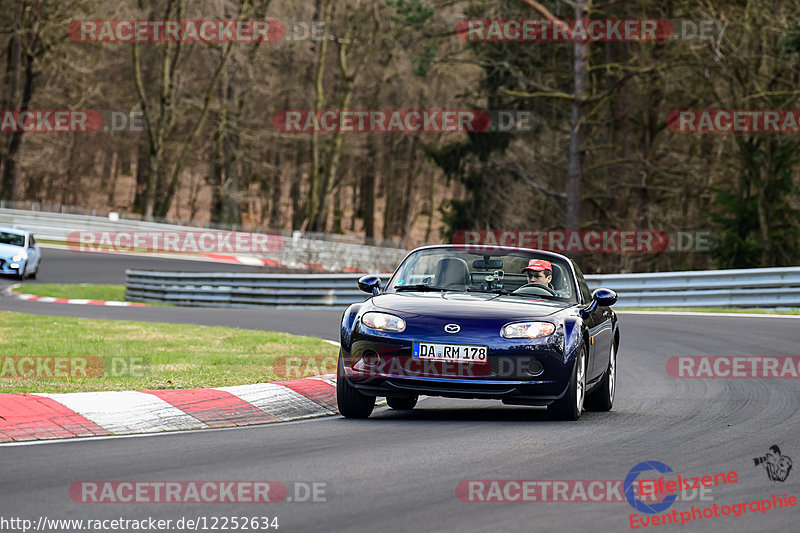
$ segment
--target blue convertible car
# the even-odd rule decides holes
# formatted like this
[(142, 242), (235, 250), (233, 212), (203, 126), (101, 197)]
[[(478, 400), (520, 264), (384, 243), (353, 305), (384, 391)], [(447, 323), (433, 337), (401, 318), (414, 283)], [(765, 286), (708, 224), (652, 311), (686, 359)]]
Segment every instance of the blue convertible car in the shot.
[(343, 315), (337, 385), (338, 408), (344, 417), (365, 418), (371, 414), (377, 396), (386, 397), (389, 406), (396, 409), (413, 409), (420, 394), (457, 398), (501, 399), (505, 404), (546, 406), (552, 419), (577, 420), (583, 409), (606, 411), (613, 407), (616, 378), (616, 355), (620, 340), (617, 315), (609, 308), (618, 300), (614, 292), (605, 288), (591, 292), (577, 264), (560, 254), (521, 248), (489, 248), (466, 245), (427, 246), (410, 252), (382, 290), (377, 276), (363, 276), (358, 287), (373, 295), (369, 300), (349, 306)]

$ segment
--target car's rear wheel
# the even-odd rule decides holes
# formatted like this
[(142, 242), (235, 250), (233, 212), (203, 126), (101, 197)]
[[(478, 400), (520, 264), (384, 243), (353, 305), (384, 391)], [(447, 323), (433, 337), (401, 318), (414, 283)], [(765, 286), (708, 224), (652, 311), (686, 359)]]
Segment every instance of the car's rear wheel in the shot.
[(338, 364), (337, 379), (337, 403), (340, 414), (347, 418), (368, 418), (373, 411), (376, 400), (374, 396), (368, 396), (363, 394), (353, 387), (347, 380), (344, 375), (343, 368), (343, 361), (340, 353)]
[(586, 406), (587, 410), (598, 411), (608, 411), (612, 409), (614, 399), (616, 383), (616, 346), (612, 342), (609, 361), (609, 366), (599, 385), (597, 390), (588, 395), (586, 399)]
[(548, 406), (548, 414), (552, 420), (564, 420), (573, 421), (579, 419), (582, 411), (585, 396), (586, 382), (586, 351), (583, 346), (579, 349), (568, 388), (563, 397), (557, 400)]
[(386, 398), (388, 406), (393, 409), (400, 410), (412, 410), (415, 406), (418, 400), (418, 395), (412, 395), (408, 396), (395, 396)]

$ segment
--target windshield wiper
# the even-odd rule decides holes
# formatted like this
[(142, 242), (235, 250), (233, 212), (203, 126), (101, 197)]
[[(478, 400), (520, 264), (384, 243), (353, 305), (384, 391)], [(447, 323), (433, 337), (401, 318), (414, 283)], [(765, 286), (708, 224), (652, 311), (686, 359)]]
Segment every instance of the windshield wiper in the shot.
[(432, 286), (425, 284), (417, 284), (413, 285), (398, 285), (393, 287), (394, 290), (398, 292), (401, 291), (449, 291), (454, 289), (448, 289), (448, 288)]
[(505, 289), (485, 289), (487, 290), (479, 289), (467, 288), (467, 292), (472, 292), (487, 293), (503, 295), (509, 295), (513, 293)]

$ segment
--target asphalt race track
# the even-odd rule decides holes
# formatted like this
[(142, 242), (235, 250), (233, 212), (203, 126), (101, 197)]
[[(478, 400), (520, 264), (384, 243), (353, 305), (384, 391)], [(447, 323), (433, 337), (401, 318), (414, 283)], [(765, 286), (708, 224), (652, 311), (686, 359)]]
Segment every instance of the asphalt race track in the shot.
[[(56, 248), (42, 247), (42, 266), (36, 280), (25, 280), (24, 284), (49, 283), (71, 283), (121, 284), (125, 282), (125, 269), (137, 269), (194, 272), (257, 272), (259, 268), (251, 266), (204, 261), (178, 260), (156, 256), (132, 255), (120, 253), (80, 253)], [(7, 278), (3, 278), (0, 282), (12, 282)]]
[[(158, 306), (123, 308), (101, 306), (40, 303), (6, 298), (1, 298), (0, 310), (31, 313), (53, 316), (70, 316), (88, 318), (101, 318), (173, 323), (184, 323), (286, 332), (301, 335), (319, 336), (329, 339), (337, 339), (339, 332), (338, 326), (342, 310), (304, 310), (302, 320), (282, 309), (248, 309), (180, 308)], [(233, 264), (170, 259), (157, 257), (131, 256), (120, 254), (96, 254), (76, 253), (65, 250), (42, 248), (43, 258), (42, 269), (36, 280), (25, 280), (24, 285), (42, 283), (74, 283), (125, 284), (125, 268), (171, 271), (198, 272), (259, 272), (257, 267)], [(0, 278), (0, 287), (18, 282), (9, 278)]]
[[(338, 531), (390, 532), (427, 531), (626, 531), (634, 509), (626, 502), (464, 502), (456, 496), (456, 487), (461, 480), (623, 480), (631, 468), (643, 461), (661, 461), (683, 476), (695, 477), (737, 471), (739, 482), (713, 488), (709, 500), (676, 501), (667, 512), (726, 505), (800, 494), (800, 471), (791, 471), (785, 482), (770, 482), (763, 467), (752, 464), (774, 444), (795, 461), (800, 460), (800, 390), (797, 379), (673, 379), (664, 371), (667, 358), (678, 355), (798, 355), (798, 319), (622, 314), (617, 398), (611, 413), (585, 412), (578, 422), (549, 422), (542, 409), (503, 406), (499, 403), (425, 398), (414, 411), (404, 413), (379, 407), (369, 420), (357, 421), (335, 417), (271, 425), (126, 438), (95, 439), (0, 447), (0, 517), (93, 518), (163, 519), (277, 516), (281, 532)], [(172, 481), (177, 480), (270, 480), (285, 483), (326, 483), (326, 502), (258, 504), (79, 504), (70, 500), (69, 485), (82, 480)], [(339, 313), (331, 311), (252, 311), (160, 308), (146, 309), (149, 319), (136, 314), (140, 309), (98, 309), (100, 317), (164, 320), (161, 309), (178, 321), (208, 323), (215, 314), (227, 324), (290, 331), (291, 322), (308, 322), (308, 334), (334, 339)], [(797, 531), (800, 506), (696, 521), (685, 524), (688, 531)], [(2, 299), (0, 309), (92, 317), (86, 306), (29, 303)], [(647, 527), (672, 532), (676, 524)], [(57, 270), (58, 261), (50, 261), (48, 274)]]

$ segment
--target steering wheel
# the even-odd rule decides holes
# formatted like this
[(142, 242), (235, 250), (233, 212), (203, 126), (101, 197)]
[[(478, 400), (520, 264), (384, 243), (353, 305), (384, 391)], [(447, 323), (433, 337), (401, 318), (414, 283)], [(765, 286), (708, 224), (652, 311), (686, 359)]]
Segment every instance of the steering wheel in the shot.
[[(544, 290), (547, 294), (551, 296), (555, 296), (555, 291), (549, 287), (545, 285), (537, 283), (529, 283), (520, 287), (512, 292), (522, 294), (543, 294), (539, 291)], [(531, 290), (524, 290), (529, 289)]]

